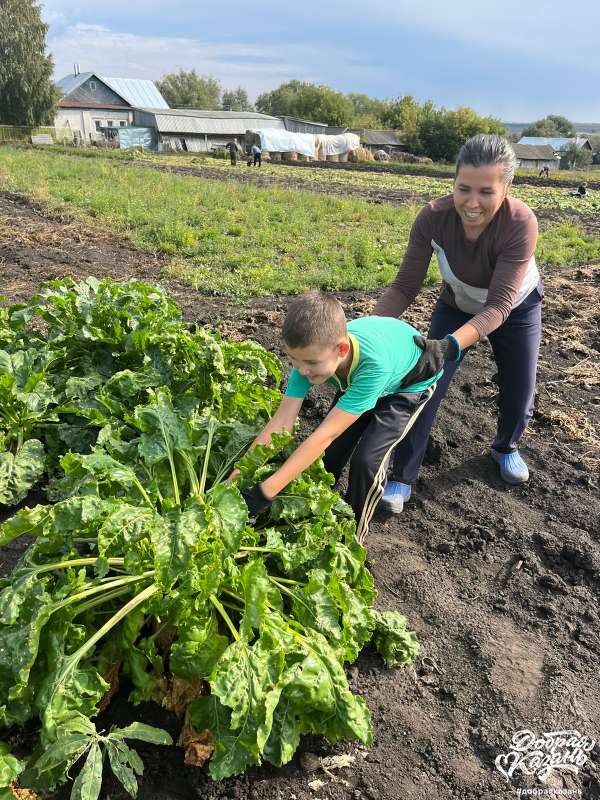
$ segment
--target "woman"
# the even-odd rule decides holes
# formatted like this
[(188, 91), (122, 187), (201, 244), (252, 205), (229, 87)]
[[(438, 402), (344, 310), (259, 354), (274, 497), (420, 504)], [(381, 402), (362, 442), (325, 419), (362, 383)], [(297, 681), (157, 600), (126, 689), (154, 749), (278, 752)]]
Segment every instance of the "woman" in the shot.
[(543, 291), (534, 256), (538, 230), (536, 217), (526, 204), (511, 197), (509, 193), (517, 161), (510, 144), (501, 136), (480, 134), (467, 141), (458, 154), (453, 194), (429, 202), (420, 212), (413, 225), (407, 250), (398, 275), (376, 305), (373, 314), (398, 317), (412, 304), (422, 285), (432, 254), (436, 255), (443, 282), (441, 293), (434, 309), (427, 342), (421, 341), (424, 352), (413, 377), (417, 380), (434, 373), (443, 358), (444, 373), (434, 394), (407, 437), (396, 449), (393, 470), (381, 503), (393, 511), (399, 513), (411, 495), (411, 483), (417, 478), (438, 407), (456, 370), (469, 348), (485, 337), (489, 339), (498, 368), (499, 412), (497, 432), (490, 454), (499, 465), (501, 477), (512, 485), (529, 480), (528, 468), (518, 452), (518, 443), (532, 414), (537, 363), (541, 333), (541, 303)]

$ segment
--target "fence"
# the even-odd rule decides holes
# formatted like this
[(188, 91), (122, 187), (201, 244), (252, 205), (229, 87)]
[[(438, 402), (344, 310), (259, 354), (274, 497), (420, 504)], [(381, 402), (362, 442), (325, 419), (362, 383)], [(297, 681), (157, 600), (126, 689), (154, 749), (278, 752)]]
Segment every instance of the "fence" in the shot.
[(18, 126), (0, 125), (0, 143), (13, 142), (30, 142), (33, 135), (46, 134), (50, 135), (54, 143), (67, 144), (73, 143), (74, 139), (74, 131), (68, 128)]

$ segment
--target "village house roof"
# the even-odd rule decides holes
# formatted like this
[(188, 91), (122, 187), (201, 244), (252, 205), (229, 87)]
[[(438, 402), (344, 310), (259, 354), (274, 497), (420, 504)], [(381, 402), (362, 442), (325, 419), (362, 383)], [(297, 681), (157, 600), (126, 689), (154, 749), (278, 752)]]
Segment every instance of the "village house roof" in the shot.
[(181, 109), (140, 108), (135, 110), (138, 115), (151, 115), (154, 119), (157, 130), (161, 133), (234, 135), (243, 135), (248, 129), (258, 129), (266, 127), (284, 129), (284, 124), (281, 118), (250, 111), (243, 112), (211, 110)]
[[(131, 107), (138, 107), (142, 106), (166, 109), (170, 108), (152, 80), (127, 78), (117, 78), (100, 76), (92, 72), (84, 72), (76, 75), (72, 74), (64, 77), (56, 83), (63, 95), (63, 99), (68, 99), (68, 95), (82, 85), (91, 78), (101, 81), (124, 100), (125, 104)], [(97, 107), (106, 107), (102, 104)]]
[(545, 144), (541, 145), (519, 144), (512, 145), (516, 157), (523, 160), (553, 160), (556, 158), (554, 150), (551, 145)]
[(403, 146), (404, 143), (399, 139), (397, 131), (393, 130), (383, 130), (357, 129), (354, 131), (361, 137), (361, 141), (366, 145), (375, 146), (390, 146), (394, 147)]
[(586, 137), (522, 137), (517, 144), (538, 145), (550, 145), (556, 153), (559, 151), (570, 143), (575, 142), (578, 146), (593, 150), (589, 141)]

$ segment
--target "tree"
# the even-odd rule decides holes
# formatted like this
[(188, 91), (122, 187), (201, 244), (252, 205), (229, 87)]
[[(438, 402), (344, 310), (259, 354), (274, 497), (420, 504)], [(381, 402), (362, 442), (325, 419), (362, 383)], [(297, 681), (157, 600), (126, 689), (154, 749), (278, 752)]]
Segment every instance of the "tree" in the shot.
[(195, 70), (187, 71), (181, 70), (177, 73), (167, 73), (161, 79), (156, 81), (157, 87), (171, 108), (191, 108), (212, 110), (221, 108), (221, 84), (217, 79), (209, 75), (199, 76)]
[(293, 116), (334, 126), (350, 126), (354, 115), (352, 103), (346, 96), (328, 87), (295, 80), (292, 80), (269, 92), (261, 94), (256, 100), (256, 109), (260, 112), (280, 116)]
[(462, 144), (469, 138), (478, 133), (494, 133), (505, 135), (506, 131), (504, 125), (496, 118), (479, 116), (473, 109), (463, 106), (451, 111), (441, 108), (436, 108), (430, 100), (420, 105), (412, 96), (405, 96), (392, 101), (383, 116), (383, 122), (390, 127), (398, 129), (402, 140), (413, 153), (428, 156), (437, 161), (454, 161)]
[(236, 90), (224, 90), (222, 98), (222, 106), (224, 110), (235, 111), (252, 111), (253, 107), (249, 100), (246, 90), (239, 85)]
[(468, 107), (462, 106), (454, 110), (449, 111), (443, 108), (434, 111), (423, 117), (420, 127), (420, 142), (423, 153), (437, 161), (453, 162), (456, 158), (460, 147), (470, 138), (479, 133), (504, 135), (506, 131), (504, 125), (496, 118), (479, 116), (474, 110)]
[(347, 98), (352, 104), (354, 112), (352, 126), (356, 128), (380, 128), (383, 124), (383, 118), (389, 106), (388, 102), (359, 93), (348, 93)]
[(421, 153), (420, 128), (424, 118), (432, 112), (433, 104), (428, 102), (421, 106), (412, 96), (408, 95), (396, 99), (391, 103), (383, 114), (382, 121), (386, 126), (400, 131), (402, 140), (407, 146), (410, 152)]
[(569, 143), (560, 150), (561, 162), (561, 167), (564, 165), (568, 169), (582, 168), (592, 163), (592, 153), (586, 148), (581, 147), (574, 141)]
[(540, 119), (523, 129), (522, 136), (564, 137), (574, 137), (576, 133), (572, 122), (565, 117), (560, 115), (549, 115), (544, 118)]
[(59, 94), (52, 80), (53, 66), (52, 58), (46, 54), (46, 37), (48, 26), (41, 21), (39, 4), (33, 0), (0, 0), (0, 124), (36, 126), (53, 123)]

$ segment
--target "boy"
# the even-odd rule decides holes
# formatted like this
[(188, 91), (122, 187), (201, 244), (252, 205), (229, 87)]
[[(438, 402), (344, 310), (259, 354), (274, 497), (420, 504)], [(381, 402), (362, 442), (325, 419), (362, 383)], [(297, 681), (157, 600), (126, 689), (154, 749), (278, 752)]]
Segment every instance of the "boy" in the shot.
[[(324, 466), (338, 480), (345, 464), (350, 460), (349, 484), (345, 499), (355, 512), (357, 523), (357, 539), (363, 543), (375, 509), (384, 492), (390, 455), (432, 395), (440, 372), (416, 384), (415, 377), (423, 373), (422, 364), (423, 354), (414, 339), (418, 332), (402, 320), (386, 317), (361, 317), (347, 324), (342, 306), (335, 297), (312, 290), (294, 299), (289, 306), (283, 327), (282, 338), (293, 367), (284, 396), (277, 410), (251, 446), (268, 444), (272, 433), (284, 429), (291, 432), (305, 397), (313, 385), (332, 383), (338, 390), (333, 405), (323, 421), (307, 439), (303, 441), (278, 470), (261, 483), (244, 490), (243, 494), (252, 518), (264, 512), (278, 493), (324, 453)], [(458, 344), (449, 338), (444, 356), (460, 356)]]

